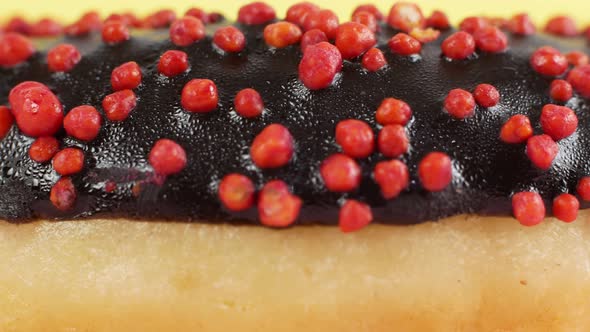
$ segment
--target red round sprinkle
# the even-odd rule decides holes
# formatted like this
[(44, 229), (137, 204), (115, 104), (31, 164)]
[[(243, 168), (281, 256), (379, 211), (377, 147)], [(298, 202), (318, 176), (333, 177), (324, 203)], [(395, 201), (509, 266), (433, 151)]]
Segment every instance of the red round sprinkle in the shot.
[(340, 51), (344, 59), (351, 59), (360, 56), (376, 43), (376, 38), (372, 31), (367, 27), (359, 23), (348, 22), (341, 25), (338, 29), (335, 44)]
[(488, 19), (481, 17), (467, 17), (461, 22), (459, 26), (460, 30), (464, 31), (470, 34), (473, 34), (481, 29), (485, 28), (491, 25)]
[(503, 30), (508, 28), (509, 22), (509, 20), (503, 17), (488, 17), (489, 23), (490, 25), (494, 26)]
[(302, 59), (299, 65), (299, 77), (300, 79), (306, 87), (312, 90), (316, 90), (329, 87), (337, 73), (341, 71), (342, 65), (342, 56), (337, 47), (327, 42), (321, 42), (317, 44), (308, 46), (305, 51)]
[(436, 28), (434, 29), (446, 30), (450, 28), (450, 22), (446, 14), (440, 10), (436, 10), (432, 12), (432, 14), (427, 18), (426, 22), (426, 26), (429, 27)]
[(549, 135), (554, 140), (560, 140), (573, 134), (577, 128), (578, 124), (578, 119), (574, 111), (568, 107), (549, 104), (543, 107), (540, 120), (542, 128), (545, 134)]
[(452, 182), (452, 163), (450, 158), (447, 154), (440, 152), (431, 152), (420, 161), (418, 168), (418, 175), (423, 187), (430, 192), (438, 192), (443, 190)]
[(327, 9), (315, 11), (309, 13), (305, 18), (303, 25), (304, 30), (307, 31), (314, 29), (318, 29), (324, 32), (329, 39), (335, 39), (338, 30), (339, 24), (338, 16), (332, 11)]
[(250, 149), (250, 156), (255, 165), (262, 169), (273, 168), (277, 168), (282, 167), (288, 164), (292, 158), (294, 153), (294, 141), (292, 136), (287, 128), (279, 124), (271, 124), (262, 130), (255, 138)]
[(189, 9), (185, 12), (185, 16), (190, 16), (199, 19), (203, 24), (212, 23), (210, 22), (209, 21), (209, 16), (205, 11), (200, 8), (199, 8), (194, 7)]
[(40, 83), (27, 81), (20, 84), (13, 88), (9, 95), (10, 104), (18, 127), (25, 135), (33, 137), (46, 136), (52, 136), (62, 127), (63, 121), (63, 110), (61, 102), (58, 99), (46, 86)]
[(578, 51), (573, 51), (566, 54), (566, 59), (568, 60), (569, 64), (575, 67), (578, 66), (586, 65), (590, 63), (590, 57), (586, 54), (582, 52)]
[(553, 18), (548, 21), (545, 27), (545, 32), (556, 35), (560, 36), (571, 37), (578, 35), (579, 31), (575, 22), (571, 17), (565, 16), (558, 16)]
[(322, 42), (328, 42), (328, 38), (324, 32), (318, 29), (313, 29), (304, 33), (301, 39), (301, 49), (304, 53), (308, 46), (314, 45), (319, 43)]
[(556, 197), (553, 202), (553, 213), (556, 218), (562, 221), (567, 222), (572, 222), (577, 219), (580, 203), (576, 197), (570, 194), (565, 193)]
[(474, 53), (476, 44), (474, 38), (468, 33), (463, 31), (459, 31), (446, 38), (443, 42), (441, 47), (443, 54), (447, 57), (451, 59), (458, 60), (466, 59)]
[(445, 99), (444, 104), (446, 111), (454, 117), (458, 119), (464, 119), (473, 115), (475, 110), (475, 106), (476, 102), (472, 94), (466, 90), (460, 89), (451, 90)]
[(50, 200), (57, 209), (61, 211), (67, 211), (73, 208), (77, 197), (77, 193), (75, 188), (70, 178), (68, 177), (63, 177), (56, 182), (52, 188), (50, 192)]
[(567, 81), (571, 84), (573, 88), (585, 98), (590, 98), (590, 65), (587, 64), (573, 68), (569, 73), (567, 77)]
[(192, 16), (186, 16), (173, 22), (170, 27), (169, 34), (172, 43), (178, 46), (188, 46), (195, 42), (200, 40), (205, 37), (205, 26), (201, 20)]
[[(12, 17), (6, 24), (3, 28), (4, 32), (13, 33), (19, 33), (24, 35), (28, 35), (29, 34), (31, 29), (31, 25), (25, 20), (21, 17)], [(0, 31), (2, 31), (2, 27), (0, 27)]]
[(226, 208), (232, 211), (243, 211), (252, 207), (255, 202), (255, 188), (253, 182), (246, 176), (239, 174), (229, 174), (224, 177), (219, 184), (218, 195), (220, 200)]
[(420, 42), (414, 38), (404, 33), (398, 33), (389, 40), (388, 44), (392, 52), (405, 56), (420, 53), (422, 46)]
[(189, 112), (204, 113), (210, 112), (216, 109), (219, 100), (217, 88), (214, 82), (208, 79), (193, 79), (186, 84), (182, 90), (181, 99), (182, 107)]
[(481, 50), (487, 52), (495, 53), (502, 52), (506, 50), (508, 44), (508, 40), (506, 35), (498, 28), (494, 26), (490, 26), (483, 28), (476, 31), (473, 36), (475, 40), (477, 47)]
[(103, 108), (105, 112), (106, 117), (111, 121), (117, 122), (124, 121), (128, 117), (130, 113), (136, 106), (136, 96), (132, 90), (121, 90), (109, 95), (105, 96), (102, 103)]
[(123, 64), (115, 68), (112, 72), (111, 79), (111, 83), (113, 90), (117, 91), (121, 90), (130, 89), (134, 89), (140, 85), (142, 78), (142, 74), (141, 69), (137, 63), (133, 61)]
[(309, 2), (301, 2), (291, 6), (287, 11), (285, 20), (289, 22), (294, 23), (300, 26), (303, 26), (305, 19), (310, 12), (318, 11), (321, 9), (316, 5)]
[(530, 63), (533, 69), (537, 72), (543, 75), (552, 76), (558, 76), (563, 74), (568, 68), (568, 62), (565, 56), (560, 53), (556, 48), (545, 46), (540, 48), (534, 52), (530, 59)]
[(511, 144), (522, 143), (528, 140), (533, 134), (533, 130), (530, 121), (528, 117), (524, 115), (519, 114), (511, 117), (502, 127), (500, 134), (500, 138), (503, 142)]
[(379, 151), (385, 156), (389, 158), (395, 158), (399, 157), (407, 152), (409, 143), (404, 127), (398, 124), (394, 124), (390, 125), (383, 127), (378, 136), (378, 143)]
[(209, 23), (217, 23), (224, 19), (224, 17), (221, 13), (217, 12), (216, 12), (209, 13), (207, 22)]
[(364, 121), (353, 119), (347, 119), (339, 122), (336, 127), (336, 141), (341, 147), (344, 153), (353, 158), (366, 158), (374, 151), (374, 135), (370, 126)]
[(232, 26), (228, 26), (220, 28), (214, 33), (213, 40), (214, 44), (222, 50), (226, 52), (241, 52), (245, 48), (246, 44), (246, 39), (243, 33), (238, 29)]
[(383, 21), (384, 17), (383, 13), (374, 5), (370, 4), (364, 4), (366, 5), (361, 5), (357, 6), (353, 12), (352, 16), (354, 17), (357, 14), (362, 12), (366, 12), (371, 14), (379, 21)]
[(50, 161), (59, 150), (59, 141), (55, 137), (51, 136), (43, 136), (45, 137), (40, 137), (35, 140), (30, 147), (28, 152), (31, 159), (32, 160), (39, 163), (44, 163)]
[(106, 181), (104, 185), (104, 191), (108, 193), (112, 193), (116, 191), (117, 189), (117, 185), (115, 182), (111, 181)]
[(157, 174), (165, 176), (180, 173), (185, 167), (187, 163), (187, 159), (185, 151), (182, 147), (174, 141), (169, 139), (160, 139), (155, 142), (149, 153), (149, 163)]
[(536, 26), (532, 21), (529, 15), (525, 13), (521, 13), (523, 14), (518, 14), (512, 17), (508, 24), (508, 28), (513, 34), (520, 35), (533, 35), (536, 31)]
[(256, 90), (249, 88), (239, 91), (235, 97), (234, 102), (236, 112), (242, 116), (248, 118), (252, 118), (261, 115), (264, 110), (264, 104), (262, 99), (260, 95)]
[(291, 194), (287, 185), (283, 181), (275, 180), (267, 183), (262, 189), (259, 195), (258, 205), (259, 219), (263, 225), (271, 227), (287, 227), (293, 224), (298, 218), (302, 204), (302, 200), (295, 195)]
[(440, 31), (430, 28), (415, 28), (410, 31), (410, 36), (414, 38), (420, 42), (421, 43), (428, 43), (433, 41), (437, 39), (440, 35)]
[(30, 40), (26, 37), (17, 33), (9, 32), (10, 33), (0, 34), (0, 66), (7, 67), (13, 66), (21, 63), (29, 59), (36, 50)]
[(372, 212), (370, 206), (364, 203), (354, 200), (348, 199), (343, 205), (340, 210), (339, 215), (339, 226), (342, 232), (346, 233), (355, 232), (365, 227), (371, 223), (373, 219)]
[(169, 77), (173, 77), (179, 75), (183, 73), (189, 68), (188, 57), (186, 53), (182, 51), (172, 50), (167, 51), (160, 57), (158, 65), (158, 71), (162, 74)]
[(266, 4), (262, 2), (253, 2), (240, 8), (238, 14), (238, 22), (248, 25), (257, 25), (266, 23), (275, 19), (276, 18), (276, 14), (273, 8)]
[(112, 20), (105, 23), (102, 28), (102, 38), (104, 42), (110, 44), (114, 44), (122, 42), (130, 39), (130, 33), (128, 27), (124, 22), (117, 20)]
[(377, 110), (376, 115), (376, 119), (379, 124), (383, 125), (398, 124), (404, 126), (408, 123), (412, 116), (412, 111), (409, 105), (403, 101), (398, 99), (392, 98), (385, 98), (382, 102)]
[(78, 64), (81, 59), (81, 55), (77, 48), (73, 45), (69, 44), (59, 44), (50, 50), (47, 55), (47, 59), (49, 70), (55, 72), (67, 72), (71, 70)]
[(577, 186), (577, 192), (581, 199), (585, 201), (590, 201), (590, 177), (583, 177), (579, 182)]
[(68, 135), (83, 141), (90, 141), (97, 137), (100, 130), (102, 120), (100, 115), (94, 107), (88, 105), (84, 105), (73, 108), (64, 118), (64, 127)]
[(563, 80), (554, 80), (550, 86), (550, 95), (553, 100), (560, 102), (566, 102), (572, 98), (573, 94), (573, 89), (571, 85), (567, 81)]
[(513, 213), (516, 219), (524, 226), (534, 226), (542, 222), (545, 217), (546, 209), (542, 197), (538, 193), (532, 192), (519, 192), (512, 196), (512, 203)]
[(176, 19), (176, 15), (174, 11), (168, 9), (164, 9), (156, 12), (146, 17), (145, 22), (145, 26), (155, 29), (168, 27)]
[(116, 13), (110, 15), (105, 19), (104, 24), (114, 21), (119, 21), (123, 23), (125, 25), (129, 27), (140, 27), (142, 26), (142, 22), (135, 15), (131, 13), (117, 14)]
[(473, 95), (476, 101), (480, 106), (489, 108), (497, 105), (500, 99), (500, 95), (497, 89), (493, 86), (489, 84), (479, 84), (475, 89)]
[(371, 72), (374, 72), (378, 71), (387, 65), (387, 61), (383, 53), (380, 49), (375, 48), (371, 48), (363, 55), (362, 60), (362, 64), (364, 68)]
[(83, 168), (84, 164), (84, 153), (78, 148), (65, 148), (54, 155), (52, 162), (54, 170), (59, 174), (63, 176), (75, 174), (81, 172)]
[(392, 199), (398, 197), (402, 191), (408, 187), (409, 183), (409, 172), (407, 167), (401, 160), (393, 160), (389, 161), (383, 161), (376, 164), (373, 174), (374, 180), (380, 187), (382, 196), (386, 199)]
[(530, 137), (527, 142), (526, 154), (534, 165), (538, 168), (542, 170), (548, 170), (551, 166), (553, 162), (559, 151), (559, 147), (552, 138), (548, 135), (543, 134)]
[(59, 23), (49, 18), (44, 18), (33, 24), (30, 28), (30, 35), (37, 37), (50, 37), (57, 36), (61, 34), (63, 30), (63, 26)]
[(360, 11), (362, 12), (355, 13), (350, 21), (361, 24), (367, 27), (370, 31), (374, 33), (378, 31), (379, 27), (378, 22), (374, 15), (370, 13), (365, 11)]
[(99, 14), (95, 12), (88, 12), (83, 15), (80, 19), (73, 24), (69, 26), (67, 26), (64, 30), (67, 35), (74, 36), (81, 36), (100, 29), (102, 25), (101, 19)]
[(283, 48), (297, 43), (301, 40), (302, 33), (301, 29), (296, 25), (292, 23), (283, 21), (272, 24), (267, 25), (264, 30), (263, 35), (266, 43), (270, 46), (278, 48)]
[(0, 105), (0, 140), (2, 140), (8, 133), (12, 126), (14, 122), (14, 118), (12, 114), (10, 109), (8, 107)]
[(330, 156), (323, 161), (320, 166), (320, 174), (327, 189), (333, 192), (349, 192), (355, 190), (360, 185), (361, 177), (361, 169), (354, 159), (344, 154), (337, 153)]
[(408, 32), (417, 27), (424, 27), (426, 22), (422, 13), (421, 9), (416, 5), (412, 3), (402, 2), (397, 2), (391, 9), (389, 13), (388, 20), (389, 25), (393, 28), (404, 32)]

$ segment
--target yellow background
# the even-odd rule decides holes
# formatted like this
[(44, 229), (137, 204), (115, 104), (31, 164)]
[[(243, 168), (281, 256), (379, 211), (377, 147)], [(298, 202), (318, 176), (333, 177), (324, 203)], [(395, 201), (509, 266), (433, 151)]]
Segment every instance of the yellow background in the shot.
[[(96, 9), (105, 14), (113, 11), (130, 10), (140, 15), (164, 7), (168, 7), (176, 10), (180, 13), (192, 6), (198, 6), (204, 9), (222, 11), (230, 18), (234, 18), (240, 5), (251, 2), (250, 0), (86, 0), (0, 0), (0, 21), (14, 14), (18, 13), (30, 18), (36, 18), (46, 15), (68, 21), (72, 20), (85, 10)], [(564, 0), (560, 1), (550, 0), (423, 0), (415, 2), (422, 7), (426, 15), (434, 8), (443, 8), (452, 20), (456, 21), (468, 15), (475, 15), (482, 14), (506, 17), (515, 12), (529, 12), (537, 22), (541, 23), (548, 17), (557, 13), (562, 13), (570, 15), (576, 18), (582, 27), (590, 23), (590, 0)], [(386, 13), (394, 2), (393, 0), (345, 0), (327, 1), (311, 0), (312, 2), (337, 11), (341, 18), (348, 18), (356, 4), (369, 2), (375, 4)], [(279, 16), (283, 17), (285, 12), (289, 5), (300, 0), (266, 0), (276, 9)]]

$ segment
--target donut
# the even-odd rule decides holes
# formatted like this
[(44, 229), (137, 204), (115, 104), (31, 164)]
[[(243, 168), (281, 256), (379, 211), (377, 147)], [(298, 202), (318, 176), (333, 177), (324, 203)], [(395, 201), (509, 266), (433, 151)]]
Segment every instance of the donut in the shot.
[(542, 28), (523, 13), (509, 18), (467, 17), (454, 28), (442, 10), (426, 16), (417, 5), (398, 1), (385, 15), (372, 5), (359, 6), (345, 23), (332, 11), (304, 1), (291, 7), (281, 21), (272, 6), (257, 1), (239, 8), (236, 23), (194, 7), (181, 16), (170, 10), (161, 10), (141, 19), (131, 13), (115, 13), (105, 18), (92, 11), (70, 25), (47, 19), (32, 23), (15, 17), (0, 30), (0, 207), (0, 331), (462, 331), (564, 331), (589, 329), (590, 203), (590, 34), (567, 16), (554, 17)]

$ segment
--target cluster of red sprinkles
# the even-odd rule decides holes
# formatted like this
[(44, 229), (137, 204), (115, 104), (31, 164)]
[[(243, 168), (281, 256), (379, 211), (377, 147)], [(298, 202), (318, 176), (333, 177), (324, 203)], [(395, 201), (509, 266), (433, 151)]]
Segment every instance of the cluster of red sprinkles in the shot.
[[(367, 72), (377, 72), (388, 66), (385, 51), (376, 47), (382, 21), (398, 32), (388, 40), (389, 53), (399, 56), (418, 56), (424, 44), (435, 41), (451, 26), (445, 13), (437, 10), (426, 17), (417, 5), (404, 2), (395, 3), (386, 16), (373, 5), (362, 5), (356, 8), (349, 22), (341, 22), (334, 12), (308, 2), (302, 2), (289, 7), (284, 21), (279, 21), (273, 8), (260, 1), (240, 7), (237, 21), (244, 25), (265, 25), (262, 37), (270, 49), (299, 45), (302, 55), (298, 72), (300, 81), (309, 91), (330, 88), (337, 79), (345, 61), (360, 62)], [(50, 163), (60, 178), (51, 189), (50, 200), (58, 210), (68, 211), (76, 205), (77, 192), (71, 177), (83, 171), (87, 151), (78, 147), (62, 146), (55, 135), (63, 128), (68, 136), (83, 143), (97, 139), (104, 121), (121, 122), (130, 117), (138, 102), (134, 91), (142, 84), (143, 69), (133, 60), (112, 68), (110, 84), (113, 92), (103, 97), (102, 105), (69, 105), (66, 114), (58, 97), (44, 84), (29, 81), (18, 84), (9, 92), (10, 107), (0, 106), (0, 140), (7, 135), (14, 123), (23, 134), (35, 138), (29, 149), (29, 156), (35, 163)], [(360, 160), (379, 155), (386, 159), (377, 163), (372, 172), (372, 179), (379, 187), (383, 198), (390, 201), (402, 194), (410, 184), (410, 171), (402, 159), (410, 150), (411, 142), (405, 130), (413, 118), (411, 105), (392, 96), (383, 100), (375, 112), (375, 125), (360, 119), (346, 119), (335, 124), (334, 139), (341, 152), (326, 156), (317, 166), (325, 190), (343, 194), (338, 222), (343, 233), (357, 231), (373, 222), (371, 207), (361, 201), (349, 198), (360, 186), (362, 179)], [(540, 109), (540, 130), (537, 134), (528, 116), (518, 114), (508, 118), (499, 130), (499, 140), (507, 144), (521, 144), (532, 165), (542, 171), (550, 170), (559, 153), (560, 142), (576, 132), (578, 124), (577, 112), (564, 105), (577, 94), (590, 99), (590, 57), (582, 52), (563, 53), (545, 45), (531, 54), (530, 67), (540, 75), (553, 79), (548, 94), (554, 102)], [(168, 29), (170, 41), (179, 48), (186, 47), (206, 38), (206, 25), (220, 21), (221, 15), (192, 7), (180, 18), (172, 10), (160, 10), (141, 19), (130, 13), (113, 14), (104, 20), (95, 12), (86, 13), (74, 23), (66, 26), (47, 18), (32, 23), (16, 16), (0, 29), (0, 67), (13, 67), (27, 61), (37, 51), (29, 37), (80, 36), (99, 31), (105, 44), (114, 45), (130, 40), (132, 29)], [(259, 191), (254, 182), (245, 175), (234, 173), (224, 176), (218, 185), (218, 199), (227, 210), (237, 212), (257, 207), (261, 224), (271, 227), (288, 227), (297, 221), (303, 203), (284, 180), (266, 182)], [(441, 53), (446, 61), (469, 61), (476, 58), (476, 52), (493, 53), (506, 52), (509, 47), (506, 32), (522, 36), (534, 34), (538, 29), (527, 14), (518, 14), (508, 19), (469, 16), (460, 23), (458, 30), (442, 40)], [(275, 122), (259, 132), (250, 144), (250, 159), (257, 168), (264, 170), (284, 167), (291, 163), (296, 152), (296, 143), (288, 128)], [(474, 86), (450, 90), (442, 103), (442, 109), (458, 121), (463, 121), (478, 112), (492, 112), (501, 101), (501, 93), (492, 85), (484, 83)], [(421, 157), (416, 173), (419, 183), (426, 192), (432, 194), (446, 190), (453, 181), (453, 159), (444, 151), (431, 151)], [(155, 174), (165, 178), (182, 172), (189, 160), (181, 144), (166, 137), (154, 142), (147, 158)], [(203, 77), (192, 79), (183, 86), (179, 99), (184, 110), (191, 113), (208, 113), (217, 110), (220, 97), (214, 80)], [(536, 225), (545, 219), (546, 206), (539, 193), (527, 191), (512, 195), (513, 214), (524, 226)], [(75, 69), (84, 56), (73, 44), (59, 44), (47, 52), (46, 60), (49, 71), (67, 73)], [(212, 37), (212, 46), (222, 54), (243, 52), (247, 46), (246, 36), (237, 26), (226, 25), (216, 29)], [(265, 111), (264, 98), (258, 91), (246, 86), (233, 97), (233, 111), (245, 118), (258, 118)], [(187, 52), (170, 49), (161, 55), (157, 64), (158, 73), (167, 77), (179, 76), (190, 69)], [(564, 193), (554, 198), (552, 210), (555, 217), (565, 222), (576, 220), (580, 203), (575, 195)], [(570, 17), (560, 16), (550, 20), (543, 29), (547, 33), (563, 37), (585, 34), (590, 40), (590, 30), (582, 31)], [(583, 177), (577, 187), (577, 194), (583, 201), (590, 201), (590, 177)], [(107, 181), (104, 191), (113, 192), (118, 188), (115, 182)]]

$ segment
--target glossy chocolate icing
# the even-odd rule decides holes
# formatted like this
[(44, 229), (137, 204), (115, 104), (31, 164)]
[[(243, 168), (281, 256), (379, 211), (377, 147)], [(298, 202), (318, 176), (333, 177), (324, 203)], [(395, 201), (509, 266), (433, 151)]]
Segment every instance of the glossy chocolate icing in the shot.
[[(358, 60), (347, 62), (331, 88), (310, 92), (298, 79), (297, 68), (302, 55), (297, 45), (283, 49), (268, 49), (262, 38), (263, 26), (238, 26), (248, 37), (247, 49), (240, 54), (223, 54), (212, 46), (211, 32), (223, 23), (209, 27), (209, 37), (189, 47), (179, 48), (169, 42), (166, 30), (135, 32), (131, 40), (116, 46), (105, 45), (98, 34), (82, 37), (35, 41), (40, 51), (27, 62), (14, 68), (0, 69), (0, 104), (6, 104), (10, 88), (25, 80), (39, 81), (50, 87), (63, 103), (66, 112), (77, 105), (89, 104), (100, 109), (102, 98), (111, 92), (110, 75), (113, 68), (127, 61), (137, 61), (143, 69), (143, 82), (137, 90), (138, 106), (123, 123), (105, 122), (97, 139), (87, 144), (68, 138), (62, 130), (58, 136), (64, 146), (78, 146), (86, 152), (86, 167), (82, 173), (73, 177), (78, 193), (76, 206), (66, 214), (55, 209), (48, 199), (51, 186), (59, 178), (50, 165), (30, 161), (27, 151), (33, 140), (21, 134), (15, 126), (0, 144), (0, 219), (21, 222), (43, 218), (56, 219), (95, 216), (154, 220), (258, 223), (256, 208), (242, 213), (230, 213), (219, 204), (216, 192), (217, 183), (226, 173), (237, 172), (250, 176), (259, 188), (270, 179), (284, 179), (305, 202), (298, 223), (333, 224), (337, 222), (339, 203), (344, 197), (359, 199), (371, 205), (377, 222), (398, 224), (417, 223), (465, 213), (484, 215), (509, 215), (511, 211), (510, 197), (513, 192), (538, 189), (549, 207), (552, 198), (563, 191), (573, 192), (580, 177), (590, 174), (590, 101), (576, 96), (567, 103), (579, 116), (579, 128), (574, 135), (559, 142), (560, 152), (549, 172), (535, 169), (527, 158), (524, 144), (508, 145), (498, 139), (500, 127), (513, 114), (529, 115), (536, 133), (541, 133), (539, 119), (542, 106), (551, 102), (547, 91), (551, 80), (536, 73), (529, 66), (529, 55), (539, 46), (552, 45), (563, 51), (575, 50), (590, 51), (586, 41), (581, 38), (566, 39), (544, 35), (511, 38), (508, 51), (501, 54), (479, 54), (466, 61), (449, 61), (441, 57), (440, 44), (449, 31), (436, 41), (425, 45), (419, 57), (404, 57), (391, 54), (386, 42), (395, 32), (383, 25), (378, 44), (385, 53), (390, 66), (376, 74), (365, 71)], [(354, 118), (366, 120), (378, 132), (374, 114), (378, 106), (385, 97), (398, 97), (411, 105), (415, 116), (407, 127), (411, 148), (403, 158), (410, 170), (411, 186), (399, 198), (385, 202), (371, 176), (372, 166), (385, 158), (377, 153), (361, 162), (364, 180), (358, 191), (346, 195), (330, 193), (324, 188), (318, 170), (321, 160), (340, 150), (334, 141), (335, 124), (340, 120)], [(276, 170), (258, 170), (249, 159), (249, 146), (256, 134), (270, 123), (280, 123), (289, 128), (296, 141), (296, 154), (289, 166)], [(501, 103), (492, 109), (477, 108), (475, 117), (457, 121), (443, 111), (443, 99), (452, 88), (473, 89), (479, 82), (496, 85), (502, 96)], [(452, 185), (440, 193), (427, 193), (417, 181), (417, 164), (425, 154), (434, 150), (447, 152), (453, 158), (454, 178)], [(148, 151), (158, 138), (172, 138), (186, 149), (189, 162), (185, 171), (164, 180), (154, 175), (147, 161)], [(190, 114), (180, 107), (180, 90), (192, 78), (211, 78), (220, 90), (219, 108), (209, 114)], [(77, 45), (84, 55), (80, 64), (69, 73), (49, 73), (45, 59), (47, 48), (63, 41)], [(260, 119), (243, 119), (233, 111), (233, 98), (238, 91), (250, 87), (259, 90), (267, 109)], [(156, 65), (160, 55), (168, 49), (182, 49), (190, 55), (191, 71), (174, 78), (167, 78), (157, 73)], [(110, 180), (118, 185), (114, 192), (108, 194), (104, 187)]]

